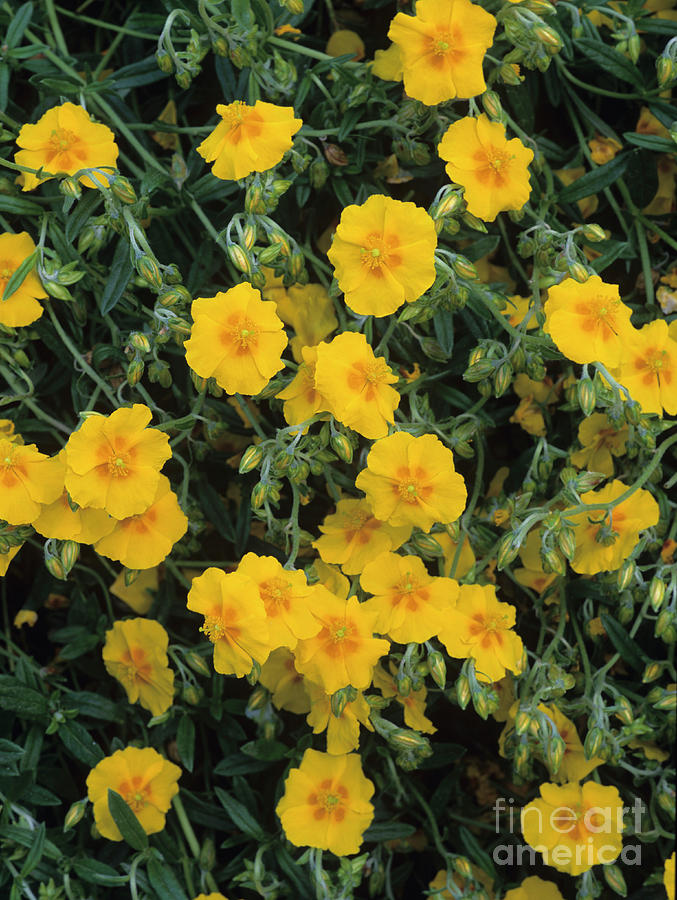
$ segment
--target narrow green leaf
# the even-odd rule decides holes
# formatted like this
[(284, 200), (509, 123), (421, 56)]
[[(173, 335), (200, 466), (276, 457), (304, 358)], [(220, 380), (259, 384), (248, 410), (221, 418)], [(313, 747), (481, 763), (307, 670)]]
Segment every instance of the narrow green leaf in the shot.
[(128, 284), (133, 272), (133, 267), (130, 250), (130, 244), (124, 237), (120, 237), (111, 265), (105, 288), (99, 300), (99, 308), (102, 315), (106, 315), (116, 306)]
[(4, 112), (6, 110), (8, 102), (10, 77), (11, 77), (9, 66), (4, 62), (0, 64), (0, 110)]
[(0, 212), (18, 215), (40, 215), (43, 211), (42, 207), (38, 204), (30, 200), (21, 197), (9, 195), (0, 195)]
[(118, 793), (108, 788), (108, 809), (123, 838), (134, 850), (141, 851), (148, 847), (148, 837), (133, 811)]
[(363, 840), (368, 842), (379, 843), (392, 840), (403, 839), (413, 834), (416, 830), (414, 826), (405, 823), (389, 822), (375, 822), (364, 833)]
[(234, 798), (224, 790), (216, 786), (214, 789), (219, 800), (234, 824), (240, 831), (258, 841), (262, 841), (265, 837), (265, 833), (260, 825), (243, 804)]
[(6, 284), (1, 300), (5, 301), (15, 293), (21, 285), (27, 276), (34, 268), (37, 258), (37, 250), (24, 259), (14, 272)]
[(89, 883), (105, 886), (118, 886), (126, 884), (129, 880), (128, 876), (123, 876), (118, 874), (115, 869), (108, 865), (90, 858), (73, 861), (73, 868), (78, 876)]
[(68, 217), (66, 222), (65, 233), (66, 240), (70, 243), (78, 236), (85, 224), (94, 213), (97, 207), (101, 202), (102, 198), (100, 192), (96, 190), (86, 191), (84, 196), (79, 201), (75, 209)]
[(454, 344), (454, 325), (453, 314), (447, 310), (439, 310), (434, 316), (433, 321), (435, 336), (439, 344), (447, 358), (452, 356)]
[(650, 660), (647, 655), (626, 632), (622, 625), (615, 619), (607, 614), (602, 613), (601, 618), (603, 626), (611, 642), (624, 661), (629, 663), (637, 672), (643, 672), (646, 665)]
[(4, 43), (10, 51), (20, 43), (26, 29), (30, 23), (33, 12), (33, 2), (26, 2), (13, 13), (6, 34)]
[(187, 896), (184, 891), (173, 870), (165, 863), (161, 863), (156, 859), (152, 857), (148, 860), (147, 871), (149, 881), (159, 900), (188, 900)]
[(496, 871), (490, 856), (481, 846), (474, 835), (464, 826), (459, 826), (459, 835), (466, 854), (472, 861), (496, 881)]
[(0, 683), (0, 708), (5, 712), (14, 712), (21, 718), (42, 718), (46, 716), (48, 711), (48, 701), (40, 692), (17, 684), (11, 685)]
[(72, 720), (61, 724), (58, 730), (58, 735), (66, 748), (74, 758), (91, 767), (95, 766), (104, 756), (101, 748), (82, 725), (76, 721)]
[(634, 145), (659, 153), (677, 153), (677, 148), (675, 142), (659, 136), (658, 135), (642, 134), (634, 132), (624, 132), (623, 137), (625, 141)]
[(613, 75), (617, 78), (636, 87), (643, 87), (643, 80), (637, 67), (617, 50), (605, 44), (600, 40), (579, 37), (576, 41), (576, 49), (580, 50), (586, 57), (598, 66)]
[(34, 832), (34, 839), (29, 851), (24, 860), (20, 873), (21, 877), (27, 877), (36, 867), (42, 858), (45, 845), (46, 827), (43, 821)]
[(571, 203), (596, 193), (612, 184), (623, 175), (629, 162), (629, 154), (625, 153), (618, 156), (609, 162), (586, 173), (570, 185), (562, 189), (559, 194), (559, 201), (565, 203)]
[(195, 736), (195, 727), (193, 721), (188, 715), (184, 715), (180, 721), (177, 733), (177, 747), (180, 758), (187, 770), (192, 773), (194, 764)]

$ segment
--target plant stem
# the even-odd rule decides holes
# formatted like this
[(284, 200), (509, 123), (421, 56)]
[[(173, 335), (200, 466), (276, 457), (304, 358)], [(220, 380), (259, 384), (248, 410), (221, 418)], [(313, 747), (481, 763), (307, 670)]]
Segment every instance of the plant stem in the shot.
[[(180, 797), (177, 795), (173, 798), (172, 803), (182, 830), (187, 842), (194, 857), (199, 863), (200, 853), (200, 847)], [(204, 872), (204, 878), (207, 885), (212, 892), (218, 892), (218, 885), (210, 872)]]
[(57, 46), (61, 53), (66, 57), (70, 56), (61, 27), (58, 20), (54, 3), (54, 0), (45, 0), (45, 5), (47, 14)]

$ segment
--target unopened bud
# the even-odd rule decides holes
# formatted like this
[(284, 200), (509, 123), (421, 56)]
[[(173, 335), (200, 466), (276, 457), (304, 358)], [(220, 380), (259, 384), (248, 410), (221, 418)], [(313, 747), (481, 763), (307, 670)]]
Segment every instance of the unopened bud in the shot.
[(494, 361), (487, 359), (482, 359), (470, 365), (463, 374), (463, 379), (468, 382), (475, 383), (483, 381), (493, 375), (495, 369), (495, 365)]
[(432, 535), (419, 532), (412, 537), (411, 542), (423, 555), (436, 558), (442, 557), (444, 554), (443, 548), (439, 543)]
[(623, 897), (627, 897), (627, 887), (621, 869), (616, 864), (607, 864), (602, 866), (605, 879), (610, 888)]
[(548, 766), (552, 775), (557, 773), (559, 769), (566, 751), (566, 742), (558, 735), (549, 740), (546, 756)]
[(126, 204), (131, 204), (136, 202), (137, 196), (135, 191), (130, 181), (123, 176), (119, 175), (115, 177), (110, 186), (113, 193), (120, 201)]
[(440, 689), (444, 689), (446, 684), (446, 665), (444, 659), (443, 654), (438, 651), (433, 651), (428, 654), (427, 661), (430, 674), (434, 682)]
[(247, 703), (247, 709), (250, 711), (254, 711), (262, 709), (267, 705), (269, 698), (269, 692), (260, 684), (255, 687), (250, 696)]
[(470, 228), (482, 233), (489, 233), (486, 225), (483, 221), (467, 211), (462, 214), (462, 221)]
[(468, 678), (463, 674), (458, 677), (455, 685), (456, 691), (456, 695), (459, 705), (462, 709), (465, 709), (470, 701), (471, 697), (471, 692)]
[(167, 74), (172, 73), (174, 66), (170, 54), (163, 50), (158, 50), (155, 55), (157, 64), (161, 71)]
[(212, 870), (216, 861), (216, 855), (214, 841), (210, 838), (206, 838), (204, 841), (200, 850), (199, 859), (199, 865), (201, 869), (208, 872)]
[(506, 84), (515, 86), (520, 84), (522, 80), (520, 76), (518, 68), (506, 62), (505, 64), (501, 65), (499, 71), (499, 75), (502, 81)]
[(654, 637), (660, 637), (666, 643), (674, 643), (675, 637), (675, 615), (672, 610), (668, 609), (661, 611), (656, 621), (654, 632)]
[(596, 224), (592, 224), (585, 225), (582, 231), (584, 237), (591, 242), (600, 242), (606, 240), (606, 235), (603, 228)]
[(617, 580), (617, 586), (619, 591), (624, 591), (630, 584), (636, 571), (636, 563), (632, 560), (626, 560), (618, 571)]
[(330, 445), (338, 457), (343, 461), (347, 463), (351, 463), (353, 456), (353, 448), (348, 438), (343, 434), (339, 432), (336, 432), (331, 435), (330, 441)]
[(251, 263), (247, 255), (241, 247), (237, 244), (229, 244), (227, 247), (228, 256), (235, 267), (242, 273), (247, 275), (251, 274)]
[(460, 277), (470, 280), (475, 281), (479, 280), (479, 276), (476, 268), (465, 256), (457, 255), (452, 264), (452, 267), (456, 273)]
[(649, 590), (650, 604), (653, 611), (658, 613), (663, 603), (665, 595), (665, 585), (662, 579), (655, 575), (651, 582)]
[(584, 744), (584, 751), (585, 757), (589, 760), (598, 755), (599, 751), (602, 746), (604, 739), (604, 733), (601, 728), (594, 726), (596, 727), (591, 728), (586, 737)]
[(579, 283), (585, 283), (590, 277), (587, 268), (579, 262), (572, 262), (569, 267), (569, 274), (573, 279)]
[(584, 377), (579, 380), (578, 385), (578, 399), (580, 407), (586, 417), (591, 415), (595, 408), (597, 399), (595, 387), (593, 381), (588, 377)]
[(82, 819), (87, 806), (88, 800), (86, 799), (82, 799), (72, 804), (67, 813), (64, 819), (63, 830), (65, 832), (76, 826)]
[(500, 99), (497, 93), (488, 89), (482, 96), (482, 104), (487, 115), (494, 119), (501, 120), (503, 115), (503, 111), (501, 106)]
[(558, 52), (562, 47), (562, 40), (555, 30), (551, 27), (544, 24), (535, 26), (530, 32), (536, 40), (545, 45), (546, 51), (549, 55), (553, 55)]
[(563, 526), (560, 531), (557, 537), (558, 546), (564, 556), (569, 560), (573, 559), (576, 548), (576, 543), (574, 529), (569, 527)]
[(157, 261), (151, 257), (144, 255), (136, 259), (136, 268), (139, 275), (143, 278), (152, 286), (156, 288), (161, 288), (163, 280), (161, 272)]
[(126, 378), (129, 385), (133, 386), (139, 383), (143, 375), (145, 367), (144, 362), (140, 359), (134, 359), (127, 365)]
[(498, 397), (502, 396), (508, 389), (512, 383), (513, 371), (512, 366), (509, 361), (500, 365), (494, 376), (494, 395)]
[(656, 68), (658, 85), (661, 89), (667, 87), (673, 80), (675, 76), (675, 65), (671, 57), (665, 56), (660, 56), (656, 61)]
[(659, 787), (656, 795), (658, 803), (662, 810), (667, 813), (674, 819), (676, 807), (675, 801), (676, 797), (674, 787), (673, 787), (663, 782)]
[(525, 710), (520, 709), (515, 718), (515, 730), (518, 735), (526, 733), (530, 728), (533, 718), (531, 714)]
[(266, 498), (267, 492), (267, 486), (260, 482), (251, 490), (250, 503), (252, 509), (259, 509), (263, 504)]
[(653, 704), (653, 708), (663, 711), (671, 711), (677, 709), (677, 692), (674, 690), (665, 690), (662, 697)]
[(52, 280), (43, 280), (43, 286), (49, 295), (57, 299), (67, 301), (72, 300), (73, 298), (70, 292), (64, 285)]
[(82, 193), (81, 188), (77, 180), (70, 176), (62, 179), (59, 183), (59, 190), (64, 196), (79, 199)]
[(241, 458), (239, 466), (239, 474), (245, 474), (258, 467), (262, 460), (263, 456), (263, 451), (259, 445), (250, 445), (244, 452)]
[(185, 685), (182, 691), (182, 697), (188, 704), (196, 706), (200, 702), (202, 694), (201, 690), (191, 683)]
[(197, 673), (207, 677), (211, 677), (212, 671), (203, 656), (202, 656), (194, 650), (191, 650), (184, 652), (184, 658), (188, 665)]
[(190, 302), (191, 296), (188, 290), (182, 285), (176, 285), (158, 296), (157, 300), (160, 305), (166, 308), (172, 308), (178, 304)]
[(516, 540), (516, 535), (509, 531), (500, 541), (497, 554), (497, 567), (500, 571), (514, 561), (518, 554), (520, 549), (520, 544)]
[(389, 743), (400, 749), (412, 752), (418, 752), (427, 750), (430, 746), (428, 740), (417, 732), (409, 729), (397, 729), (389, 739)]

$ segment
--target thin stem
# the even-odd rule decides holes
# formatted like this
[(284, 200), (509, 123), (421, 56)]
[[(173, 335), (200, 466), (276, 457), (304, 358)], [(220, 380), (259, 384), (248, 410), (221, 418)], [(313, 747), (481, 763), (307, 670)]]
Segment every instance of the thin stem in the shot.
[(290, 481), (292, 492), (292, 509), (289, 522), (290, 522), (292, 534), (292, 544), (290, 554), (285, 565), (285, 569), (293, 569), (298, 553), (300, 545), (300, 528), (298, 520), (300, 505), (300, 493), (297, 485)]
[(103, 20), (99, 18), (92, 18), (72, 11), (56, 5), (55, 9), (61, 14), (69, 18), (101, 28), (112, 30), (126, 35), (156, 42), (158, 38), (158, 35), (127, 28), (126, 26), (119, 26)]
[(479, 498), (483, 480), (484, 458), (484, 446), (480, 435), (476, 440), (477, 462), (473, 491), (470, 501), (462, 517), (459, 539), (449, 573), (450, 578), (454, 578), (465, 540), (468, 534), (468, 526), (473, 513)]
[[(200, 857), (200, 847), (180, 797), (177, 795), (173, 798), (172, 803), (182, 830), (187, 842), (194, 857), (198, 862)], [(210, 872), (204, 872), (204, 879), (211, 892), (218, 892), (218, 885)]]
[(61, 53), (66, 57), (70, 56), (65, 40), (56, 12), (54, 0), (45, 0), (45, 5), (47, 14), (57, 46)]

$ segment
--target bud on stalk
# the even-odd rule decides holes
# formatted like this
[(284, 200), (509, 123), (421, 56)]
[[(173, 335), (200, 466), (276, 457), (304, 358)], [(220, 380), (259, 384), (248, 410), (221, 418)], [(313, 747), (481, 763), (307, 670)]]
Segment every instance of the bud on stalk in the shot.
[(263, 456), (263, 452), (260, 446), (256, 445), (250, 445), (244, 452), (241, 458), (239, 466), (239, 474), (245, 474), (258, 467), (262, 460)]

